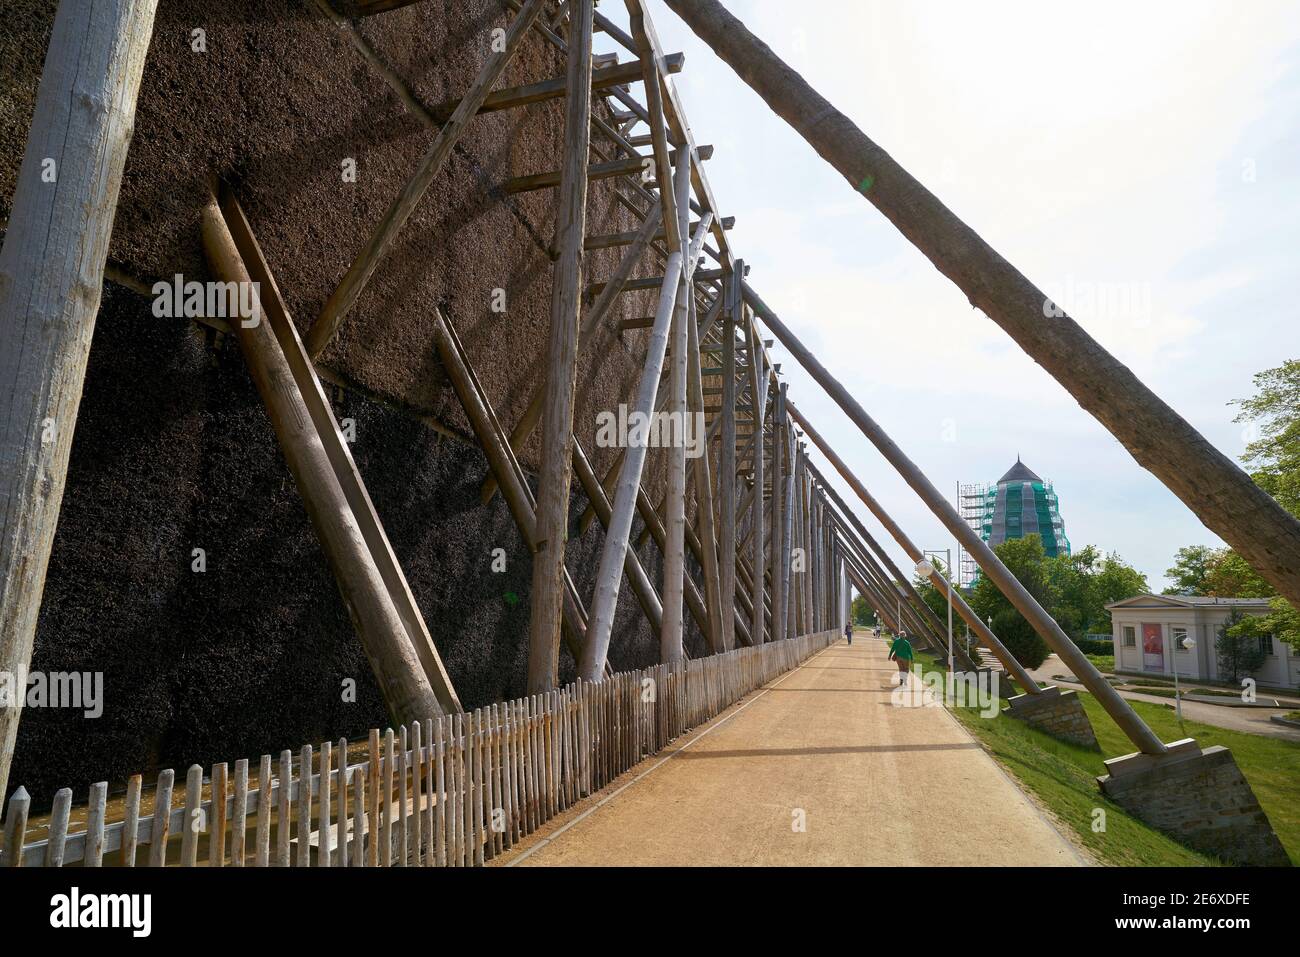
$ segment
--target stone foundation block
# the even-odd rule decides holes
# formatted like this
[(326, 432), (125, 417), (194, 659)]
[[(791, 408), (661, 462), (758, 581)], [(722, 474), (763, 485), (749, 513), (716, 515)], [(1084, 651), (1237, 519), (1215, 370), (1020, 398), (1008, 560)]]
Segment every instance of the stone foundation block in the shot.
[(1084, 707), (1073, 690), (1062, 691), (1055, 687), (1046, 687), (1038, 694), (1020, 694), (1008, 699), (1010, 716), (1018, 719), (1058, 739), (1095, 750), (1101, 750)]
[(1217, 745), (1202, 750), (1191, 738), (1170, 744), (1168, 754), (1157, 756), (1136, 753), (1104, 762), (1109, 773), (1096, 779), (1103, 793), (1130, 813), (1187, 846), (1237, 865), (1288, 866), (1289, 857), (1229, 750)]

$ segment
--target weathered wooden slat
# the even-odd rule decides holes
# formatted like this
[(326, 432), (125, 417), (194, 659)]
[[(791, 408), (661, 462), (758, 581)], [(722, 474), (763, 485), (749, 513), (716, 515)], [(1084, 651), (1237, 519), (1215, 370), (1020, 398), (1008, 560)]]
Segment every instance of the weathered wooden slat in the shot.
[(203, 768), (195, 763), (187, 771), (182, 836), (181, 867), (193, 867), (197, 865), (197, 851), (200, 833), (206, 828), (203, 819), (202, 802)]

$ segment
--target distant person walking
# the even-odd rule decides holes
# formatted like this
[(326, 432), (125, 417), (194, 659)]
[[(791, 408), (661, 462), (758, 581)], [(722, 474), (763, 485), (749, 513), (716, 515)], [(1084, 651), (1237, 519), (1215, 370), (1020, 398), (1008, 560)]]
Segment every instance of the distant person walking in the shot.
[(852, 643), (853, 631), (853, 626), (851, 621), (845, 623), (844, 634), (850, 647)]
[(891, 645), (888, 658), (896, 662), (899, 675), (899, 685), (907, 683), (907, 675), (910, 669), (914, 654), (913, 649), (905, 633), (901, 631)]

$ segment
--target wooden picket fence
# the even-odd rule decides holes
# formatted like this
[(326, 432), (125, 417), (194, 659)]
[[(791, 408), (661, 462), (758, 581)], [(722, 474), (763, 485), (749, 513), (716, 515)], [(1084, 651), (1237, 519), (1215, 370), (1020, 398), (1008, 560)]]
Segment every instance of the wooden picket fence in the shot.
[(107, 782), (92, 784), (82, 832), (69, 833), (73, 794), (68, 787), (56, 792), (47, 837), (26, 841), (30, 797), (22, 787), (8, 801), (0, 866), (265, 866), (481, 866), (557, 815), (691, 728), (706, 722), (743, 697), (836, 641), (839, 631), (827, 631), (680, 663), (615, 674), (599, 683), (577, 682), (562, 689), (384, 731), (372, 730), (352, 762), (347, 740), (281, 753), (277, 763), (267, 754), (251, 772), (247, 759), (213, 765), (207, 778), (199, 764), (188, 768), (182, 795), (175, 795), (175, 771), (161, 771), (153, 794), (142, 794), (142, 776), (131, 777), (123, 800), (109, 812)]

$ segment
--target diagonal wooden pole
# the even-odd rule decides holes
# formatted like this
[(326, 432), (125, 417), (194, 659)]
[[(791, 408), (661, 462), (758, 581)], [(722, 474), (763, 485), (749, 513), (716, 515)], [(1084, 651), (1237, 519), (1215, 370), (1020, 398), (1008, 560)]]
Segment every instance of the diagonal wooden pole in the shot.
[[(265, 315), (266, 306), (260, 306), (232, 323), (252, 379), (264, 403), (279, 444), (326, 557), (392, 720), (402, 725), (444, 712), (399, 610), (376, 563), (375, 556), (326, 449), (302, 383), (297, 380), (272, 323)], [(223, 282), (251, 286), (253, 282), (215, 197), (202, 211), (203, 248), (213, 274)], [(259, 294), (264, 303), (275, 293), (265, 288)], [(458, 706), (453, 693), (446, 698), (448, 708)], [(286, 322), (288, 335), (296, 336), (291, 322)], [(452, 688), (448, 678), (443, 690)]]
[[(456, 144), (521, 45), (523, 38), (545, 6), (544, 0), (528, 0), (507, 28), (501, 50), (490, 52), (486, 63), (422, 159), (416, 172), (390, 207), (328, 300), (306, 336), (305, 344), (312, 359), (318, 358), (334, 336), (403, 226), (415, 209), (426, 190), (440, 172)], [(585, 78), (578, 81), (586, 91), (583, 100), (589, 102), (591, 78), (589, 61)], [(571, 99), (578, 91), (570, 69), (569, 86)], [(583, 152), (583, 175), (587, 171)]]
[[(542, 443), (537, 516), (537, 549), (533, 561), (529, 644), (528, 689), (530, 693), (548, 692), (558, 685), (558, 651), (565, 548), (567, 542), (580, 303), (583, 280), (583, 248), (585, 232), (590, 116), (593, 0), (575, 0), (570, 7), (563, 177), (558, 196), (556, 228), (558, 258), (553, 275), (551, 323), (547, 357), (548, 382), (542, 421)], [(592, 643), (589, 635), (584, 649)]]
[[(492, 409), (455, 329), (439, 309), (435, 306), (433, 327), (439, 356), (492, 472), (499, 476), (504, 498), (531, 554), (536, 548), (536, 504), (522, 468), (505, 440), (504, 432)], [(563, 636), (574, 660), (578, 659), (587, 628), (587, 616), (575, 585), (565, 570), (565, 594), (562, 612)]]
[[(620, 294), (642, 257), (661, 221), (662, 209), (657, 205), (649, 210), (633, 241), (625, 251), (614, 273), (608, 280), (595, 301), (583, 317), (579, 333), (578, 355), (585, 354), (591, 338)], [(510, 435), (510, 447), (518, 454), (531, 436), (541, 418), (545, 393), (545, 383), (541, 382), (537, 387), (524, 413), (516, 424)], [(491, 500), (496, 490), (495, 480), (489, 478), (483, 487), (482, 499), (485, 503)]]
[[(644, 430), (636, 429), (629, 435), (613, 498), (613, 509), (607, 528), (598, 569), (588, 640), (579, 663), (578, 675), (585, 680), (599, 680), (588, 676), (598, 674), (608, 655), (624, 557), (629, 549), (632, 520), (644, 497), (640, 482), (647, 451), (648, 436)], [(648, 416), (656, 407), (661, 372), (667, 350), (669, 333), (678, 296), (683, 288), (679, 280), (686, 255), (679, 248), (670, 255), (650, 337), (633, 415)], [(663, 596), (663, 619), (675, 614), (681, 620), (683, 594), (669, 595), (666, 587)], [(689, 186), (684, 163), (675, 178), (675, 187)]]
[(1062, 310), (801, 77), (716, 0), (665, 0), (668, 6), (868, 201), (883, 213), (932, 263), (964, 292), (972, 304), (995, 322), (1126, 447), (1135, 460), (1178, 496), (1208, 528), (1220, 535), (1290, 602), (1300, 608), (1300, 523)]
[[(67, 468), (122, 175), (133, 127), (136, 101), (153, 28), (156, 0), (107, 0), (94, 4), (64, 0), (56, 12), (0, 260), (0, 672), (12, 677), (25, 674), (30, 663), (44, 583), (66, 480)], [(24, 696), (20, 689), (12, 703), (0, 706), (0, 803), (4, 798)]]

